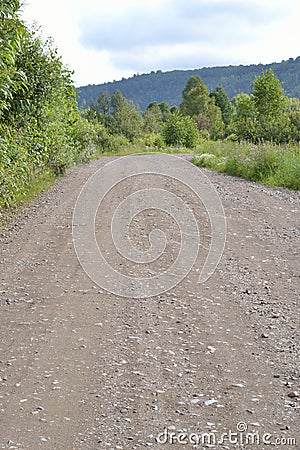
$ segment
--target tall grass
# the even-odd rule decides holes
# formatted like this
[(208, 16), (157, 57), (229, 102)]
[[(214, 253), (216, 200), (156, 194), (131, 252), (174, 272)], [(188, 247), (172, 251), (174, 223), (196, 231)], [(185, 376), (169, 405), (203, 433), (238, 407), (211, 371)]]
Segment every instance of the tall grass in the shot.
[(227, 173), (236, 176), (261, 183), (271, 187), (283, 187), (298, 190), (300, 189), (300, 144), (294, 144), (278, 145), (267, 143), (257, 145), (249, 143), (219, 142), (215, 142), (209, 141), (197, 149), (193, 161), (196, 165)]

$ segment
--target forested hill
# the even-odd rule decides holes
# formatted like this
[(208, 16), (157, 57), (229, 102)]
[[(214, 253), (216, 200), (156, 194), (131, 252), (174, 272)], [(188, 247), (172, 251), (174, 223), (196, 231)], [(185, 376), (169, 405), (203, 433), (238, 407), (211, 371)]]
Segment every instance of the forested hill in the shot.
[(243, 66), (244, 65), (205, 68), (192, 70), (176, 70), (168, 72), (157, 71), (148, 74), (136, 75), (130, 78), (97, 85), (90, 85), (78, 88), (79, 98), (79, 103), (80, 107), (87, 107), (99, 97), (100, 92), (107, 91), (111, 96), (117, 88), (125, 98), (130, 99), (144, 111), (152, 101), (160, 102), (165, 101), (171, 106), (175, 105), (179, 106), (181, 102), (182, 91), (189, 77), (199, 75), (210, 91), (219, 85), (224, 88), (229, 98), (231, 98), (240, 92), (249, 93), (255, 76), (272, 67), (275, 74), (282, 82), (287, 96), (300, 98), (300, 56), (295, 59), (291, 58), (289, 60), (278, 63), (253, 65)]

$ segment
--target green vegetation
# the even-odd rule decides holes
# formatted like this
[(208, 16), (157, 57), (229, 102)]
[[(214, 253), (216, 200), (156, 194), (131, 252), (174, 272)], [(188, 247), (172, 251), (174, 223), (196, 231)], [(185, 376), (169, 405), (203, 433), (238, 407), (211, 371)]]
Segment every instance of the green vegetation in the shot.
[(75, 92), (71, 78), (72, 73), (64, 67), (56, 50), (52, 45), (51, 40), (43, 41), (39, 35), (39, 31), (26, 28), (19, 15), (21, 4), (20, 0), (2, 0), (0, 4), (0, 38), (1, 42), (0, 53), (0, 209), (13, 204), (41, 189), (53, 178), (63, 173), (71, 164), (89, 159), (90, 153), (87, 149), (89, 123), (80, 117), (77, 105)]
[(103, 152), (125, 154), (152, 151), (193, 151), (196, 155), (194, 160), (196, 164), (245, 178), (272, 186), (283, 186), (294, 189), (299, 189), (300, 99), (288, 99), (274, 71), (270, 69), (253, 79), (253, 91), (249, 94), (239, 94), (230, 101), (224, 89), (219, 85), (210, 93), (200, 76), (190, 76), (182, 93), (180, 108), (176, 106), (169, 107), (166, 102), (150, 102), (143, 115), (131, 101), (125, 99), (117, 89), (111, 97), (108, 93), (101, 93), (98, 99), (84, 112), (84, 116), (96, 128), (100, 126)]
[(277, 145), (268, 143), (262, 144), (245, 143), (223, 142), (214, 142), (210, 141), (203, 144), (195, 155), (193, 161), (196, 165), (225, 173), (261, 183), (271, 187), (284, 187), (296, 190), (300, 190), (300, 146), (293, 144), (279, 144)]
[(232, 129), (239, 139), (248, 139), (256, 142), (267, 141), (284, 142), (295, 139), (296, 135), (292, 131), (292, 124), (289, 106), (289, 99), (285, 96), (284, 91), (279, 80), (275, 76), (274, 72), (270, 69), (259, 77), (257, 77), (253, 83), (253, 91), (250, 95), (242, 94), (238, 95), (234, 100), (235, 112), (232, 119)]
[[(50, 40), (44, 41), (37, 30), (28, 29), (19, 17), (21, 0), (2, 0), (0, 6), (0, 210), (25, 201), (46, 187), (73, 165), (106, 154), (127, 154), (143, 152), (194, 152), (196, 164), (271, 185), (299, 189), (300, 172), (299, 153), (300, 129), (300, 99), (288, 97), (273, 70), (269, 69), (254, 78), (251, 92), (239, 93), (230, 101), (223, 86), (216, 86), (211, 93), (201, 77), (194, 72), (183, 87), (181, 101), (170, 106), (164, 99), (159, 102), (151, 100), (143, 113), (132, 101), (125, 98), (118, 89), (111, 93), (102, 91), (87, 109), (79, 111), (71, 72), (65, 68)], [(300, 62), (298, 58), (288, 63), (289, 68)], [(165, 99), (172, 90), (172, 83), (165, 91)], [(158, 76), (163, 78), (161, 71)]]
[(97, 85), (90, 85), (78, 88), (79, 95), (79, 105), (83, 108), (87, 107), (98, 98), (101, 92), (106, 92), (112, 96), (117, 88), (125, 98), (130, 99), (144, 112), (148, 104), (154, 101), (160, 103), (164, 101), (171, 105), (175, 105), (179, 106), (182, 100), (182, 92), (188, 80), (192, 76), (200, 76), (210, 92), (214, 90), (221, 85), (230, 99), (241, 93), (249, 94), (252, 89), (252, 83), (255, 77), (260, 75), (269, 69), (273, 69), (276, 76), (283, 84), (285, 92), (288, 97), (293, 97), (300, 98), (300, 56), (295, 59), (291, 58), (286, 61), (264, 65), (263, 64), (243, 66), (244, 65), (235, 66), (215, 67), (190, 70), (176, 70), (168, 72), (157, 71), (146, 74), (136, 75), (130, 78)]
[(167, 145), (171, 145), (179, 147), (182, 146), (186, 148), (195, 148), (199, 140), (199, 135), (196, 122), (189, 117), (178, 113), (174, 114), (167, 120), (162, 128), (162, 134), (164, 141)]
[(222, 111), (215, 103), (215, 97), (209, 93), (207, 88), (199, 76), (190, 77), (182, 94), (183, 99), (180, 108), (182, 115), (194, 118), (200, 132), (203, 130), (209, 133), (210, 137), (214, 139), (222, 138), (224, 134), (224, 123), (222, 119)]

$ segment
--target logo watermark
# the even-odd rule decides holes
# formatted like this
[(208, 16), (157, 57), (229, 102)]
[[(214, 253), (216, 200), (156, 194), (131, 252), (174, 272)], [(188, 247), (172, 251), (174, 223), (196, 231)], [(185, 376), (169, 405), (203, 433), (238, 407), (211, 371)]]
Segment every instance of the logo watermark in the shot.
[(216, 431), (189, 432), (179, 432), (174, 431), (169, 428), (165, 428), (163, 432), (158, 434), (156, 438), (156, 442), (161, 445), (168, 444), (176, 444), (198, 446), (204, 446), (229, 445), (240, 446), (244, 448), (248, 445), (267, 446), (297, 446), (296, 438), (284, 436), (275, 436), (270, 433), (263, 433), (257, 430), (251, 431), (248, 430), (248, 425), (244, 422), (239, 422), (236, 426), (236, 430), (229, 430), (221, 434)]
[(150, 277), (128, 276), (112, 267), (102, 253), (97, 242), (95, 230), (96, 215), (105, 197), (125, 181), (130, 181), (138, 176), (157, 175), (175, 180), (189, 188), (196, 196), (205, 209), (210, 221), (211, 231), (210, 246), (203, 267), (199, 268), (199, 283), (205, 283), (217, 268), (224, 249), (226, 236), (226, 221), (222, 203), (216, 190), (206, 175), (198, 168), (183, 158), (164, 154), (143, 154), (118, 158), (98, 170), (86, 183), (78, 196), (73, 215), (73, 242), (79, 262), (86, 273), (94, 282), (107, 291), (120, 296), (134, 298), (144, 298), (162, 294), (179, 284), (191, 271), (197, 259), (200, 243), (200, 234), (198, 224), (193, 212), (183, 199), (169, 190), (148, 186), (135, 192), (124, 198), (114, 210), (110, 230), (112, 239), (118, 254), (135, 264), (151, 263), (161, 257), (166, 248), (167, 240), (164, 230), (157, 228), (152, 230), (148, 236), (149, 246), (144, 252), (134, 246), (129, 233), (130, 225), (137, 215), (150, 209), (162, 212), (168, 215), (175, 221), (180, 232), (181, 241), (179, 252), (175, 261), (165, 270)]

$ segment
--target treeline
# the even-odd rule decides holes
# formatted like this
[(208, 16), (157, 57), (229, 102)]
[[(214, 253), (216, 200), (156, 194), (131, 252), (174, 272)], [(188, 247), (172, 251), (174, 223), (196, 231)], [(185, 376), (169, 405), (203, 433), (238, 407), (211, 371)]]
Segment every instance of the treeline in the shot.
[(214, 90), (218, 86), (222, 86), (225, 90), (230, 100), (239, 93), (245, 93), (249, 94), (251, 92), (253, 79), (272, 67), (276, 76), (283, 84), (286, 96), (300, 98), (300, 56), (295, 59), (291, 58), (280, 63), (251, 65), (247, 65), (216, 67), (207, 67), (199, 69), (189, 70), (177, 70), (165, 72), (160, 71), (152, 72), (147, 74), (135, 75), (129, 78), (102, 84), (84, 86), (77, 89), (79, 96), (78, 100), (80, 107), (86, 108), (99, 97), (100, 93), (105, 91), (111, 95), (118, 89), (126, 99), (130, 99), (144, 112), (150, 102), (155, 101), (158, 103), (165, 101), (170, 105), (175, 105), (180, 106), (182, 90), (191, 76), (200, 76), (210, 91)]
[(97, 100), (83, 114), (96, 129), (102, 148), (114, 150), (117, 146), (137, 142), (153, 147), (178, 146), (182, 147), (193, 148), (202, 142), (210, 139), (214, 140), (249, 141), (255, 143), (266, 142), (283, 143), (300, 141), (300, 99), (287, 97), (278, 78), (274, 74), (273, 70), (269, 69), (254, 79), (252, 92), (248, 94), (239, 94), (230, 101), (223, 87), (218, 86), (210, 93), (207, 87), (199, 76), (190, 77), (182, 93), (182, 100), (179, 109), (176, 105), (171, 107), (165, 102), (151, 102), (142, 114), (134, 103), (124, 98), (118, 89), (112, 96), (103, 91)]
[(39, 34), (39, 30), (26, 27), (20, 16), (21, 0), (1, 0), (0, 5), (0, 161), (0, 208), (10, 204), (25, 193), (33, 180), (62, 173), (72, 164), (90, 157), (87, 149), (89, 145), (91, 125), (79, 115), (71, 71), (65, 68), (51, 40), (43, 40)]

